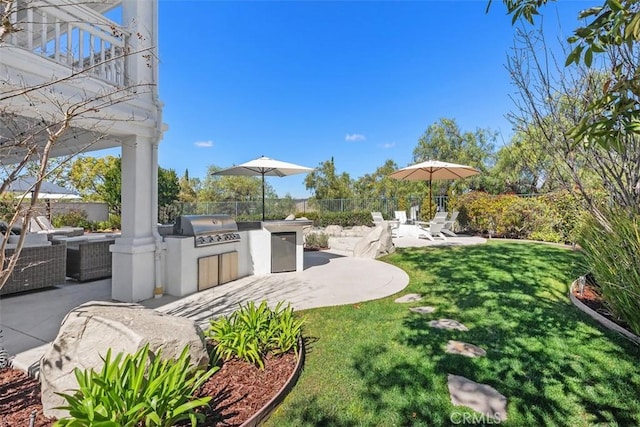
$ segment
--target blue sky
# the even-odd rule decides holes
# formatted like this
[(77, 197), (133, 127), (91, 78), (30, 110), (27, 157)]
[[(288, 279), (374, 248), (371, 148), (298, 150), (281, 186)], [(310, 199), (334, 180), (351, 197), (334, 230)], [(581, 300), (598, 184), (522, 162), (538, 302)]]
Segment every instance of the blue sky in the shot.
[[(515, 30), (500, 0), (495, 0), (489, 14), (485, 14), (486, 1), (321, 1), (159, 1), (160, 96), (164, 104), (164, 121), (169, 127), (159, 148), (160, 166), (175, 169), (180, 177), (188, 167), (190, 176), (204, 178), (209, 165), (228, 167), (263, 155), (313, 168), (333, 157), (338, 173), (346, 172), (355, 179), (371, 172), (391, 158), (401, 167), (412, 163), (412, 152), (427, 127), (443, 117), (455, 118), (463, 132), (485, 127), (500, 133), (499, 144), (511, 137), (511, 127), (504, 115), (514, 107), (509, 97), (514, 91), (504, 66)], [(577, 13), (595, 2), (563, 0), (545, 8), (545, 22), (557, 31), (559, 15), (566, 36), (577, 26)], [(304, 175), (268, 179), (280, 196), (309, 197), (304, 185)]]

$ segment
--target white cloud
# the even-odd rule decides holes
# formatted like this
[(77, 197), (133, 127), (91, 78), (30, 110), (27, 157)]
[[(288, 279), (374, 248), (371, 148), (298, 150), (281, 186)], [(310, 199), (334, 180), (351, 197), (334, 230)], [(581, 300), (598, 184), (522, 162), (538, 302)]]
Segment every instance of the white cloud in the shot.
[(208, 148), (213, 147), (214, 144), (213, 141), (209, 140), (210, 141), (198, 141), (193, 144), (197, 147), (204, 148)]
[(355, 133), (353, 134), (346, 134), (345, 139), (347, 141), (362, 141), (366, 140), (366, 137), (364, 135)]
[(392, 148), (396, 146), (396, 143), (394, 142), (390, 142), (392, 143), (388, 143), (380, 144), (380, 147), (384, 149), (388, 149)]

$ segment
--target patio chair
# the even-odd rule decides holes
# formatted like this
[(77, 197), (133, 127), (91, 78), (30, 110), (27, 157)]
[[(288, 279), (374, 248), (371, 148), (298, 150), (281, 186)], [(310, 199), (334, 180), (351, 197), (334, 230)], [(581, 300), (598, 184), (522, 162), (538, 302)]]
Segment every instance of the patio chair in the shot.
[(76, 236), (82, 236), (84, 233), (84, 228), (80, 227), (74, 227), (66, 226), (59, 228), (54, 227), (46, 216), (37, 216), (36, 218), (32, 218), (30, 222), (30, 228), (31, 232), (43, 233), (59, 235), (64, 235), (69, 237)]
[(396, 220), (392, 220), (388, 221), (384, 220), (383, 216), (382, 216), (381, 212), (376, 212), (372, 211), (371, 213), (373, 222), (376, 227), (380, 225), (387, 224), (390, 228), (392, 237), (398, 237), (397, 233), (400, 225), (400, 222)]
[(394, 213), (395, 219), (399, 221), (401, 225), (402, 224), (407, 224), (407, 218), (406, 211), (394, 211)]
[(432, 241), (434, 241), (436, 237), (447, 240), (446, 236), (442, 232), (444, 226), (444, 222), (417, 222), (418, 230), (418, 238), (426, 238)]
[(419, 206), (417, 205), (413, 205), (409, 210), (410, 216), (409, 214), (409, 219), (413, 222), (417, 221), (418, 220)]
[(442, 230), (443, 233), (456, 238), (457, 234), (453, 231), (453, 227), (456, 221), (459, 214), (459, 211), (453, 211), (451, 215), (448, 220), (445, 221), (444, 226)]
[(384, 222), (384, 219), (381, 212), (376, 212), (372, 211), (371, 213), (373, 222), (376, 226)]
[(430, 222), (435, 223), (442, 223), (444, 224), (447, 220), (448, 213), (445, 211), (441, 211), (443, 212), (436, 212), (436, 213), (433, 218)]

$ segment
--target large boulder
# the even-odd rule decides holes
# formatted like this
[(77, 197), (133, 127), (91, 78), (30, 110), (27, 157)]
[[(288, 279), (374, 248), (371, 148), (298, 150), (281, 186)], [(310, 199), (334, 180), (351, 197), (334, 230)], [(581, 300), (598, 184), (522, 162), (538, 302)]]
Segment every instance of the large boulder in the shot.
[(162, 357), (177, 359), (185, 347), (189, 345), (192, 364), (204, 369), (208, 368), (209, 360), (203, 333), (194, 321), (161, 313), (137, 304), (92, 301), (77, 307), (67, 314), (54, 341), (48, 348), (40, 362), (40, 373), (43, 411), (46, 416), (60, 418), (69, 415), (64, 411), (53, 408), (66, 404), (65, 400), (55, 393), (60, 392), (68, 393), (78, 387), (73, 372), (74, 368), (100, 370), (103, 365), (103, 358), (110, 348), (113, 356), (119, 353), (132, 354), (149, 343), (149, 350), (155, 354), (162, 348)]
[(386, 255), (395, 251), (395, 246), (393, 245), (391, 229), (389, 224), (385, 222), (377, 226), (361, 239), (356, 244), (353, 251), (354, 257), (359, 257), (375, 259), (381, 256)]

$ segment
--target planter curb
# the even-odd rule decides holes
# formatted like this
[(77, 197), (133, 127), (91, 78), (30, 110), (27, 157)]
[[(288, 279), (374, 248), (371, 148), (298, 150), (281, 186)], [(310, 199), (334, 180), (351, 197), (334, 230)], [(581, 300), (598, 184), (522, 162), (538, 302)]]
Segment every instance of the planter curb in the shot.
[(297, 363), (291, 375), (287, 381), (273, 398), (262, 408), (249, 419), (243, 423), (240, 427), (256, 427), (266, 420), (274, 410), (284, 399), (288, 394), (296, 383), (302, 370), (305, 358), (305, 353), (304, 340), (300, 336), (299, 345), (299, 350)]
[(571, 301), (576, 307), (590, 316), (604, 326), (609, 329), (619, 333), (636, 344), (640, 345), (640, 337), (625, 329), (601, 315), (583, 303), (572, 294), (577, 285), (577, 280), (570, 285), (569, 296)]

